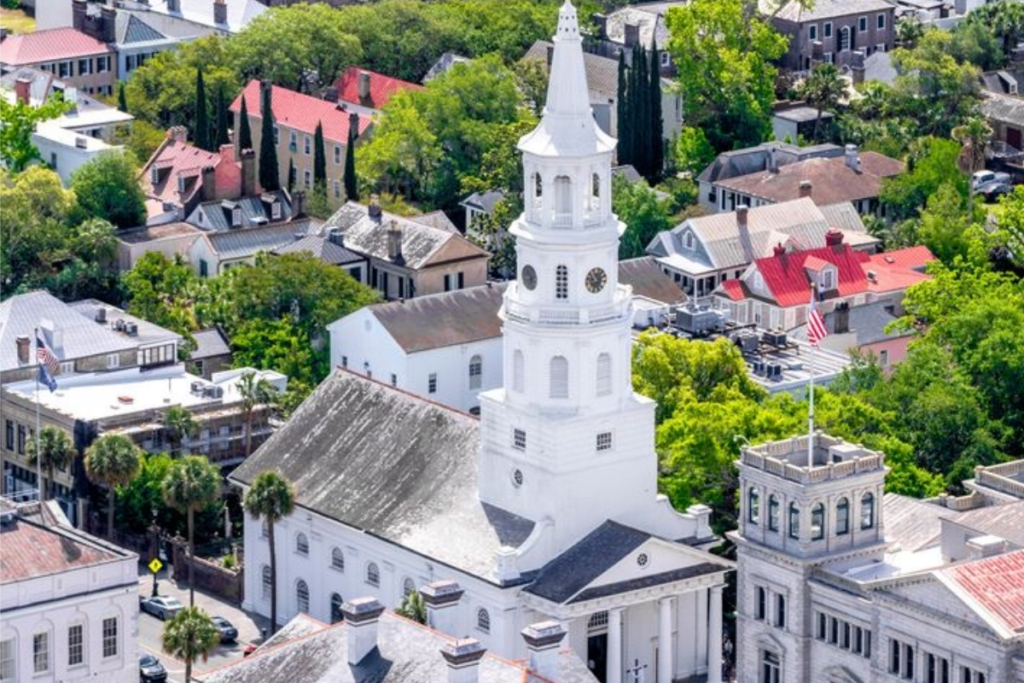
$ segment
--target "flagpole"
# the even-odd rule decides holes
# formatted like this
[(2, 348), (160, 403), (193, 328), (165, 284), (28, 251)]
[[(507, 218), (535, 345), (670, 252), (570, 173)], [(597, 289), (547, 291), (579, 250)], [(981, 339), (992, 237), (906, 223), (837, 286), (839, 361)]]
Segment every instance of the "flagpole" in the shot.
[[(814, 381), (815, 367), (814, 363), (815, 359), (816, 343), (812, 343), (811, 347), (809, 369), (809, 421), (808, 444), (808, 469), (813, 469), (814, 431)], [(812, 307), (817, 303), (814, 300), (816, 294), (814, 282), (811, 285)]]
[[(41, 463), (42, 457), (40, 450), (41, 441), (40, 428), (40, 408), (39, 385), (39, 367), (35, 374), (35, 441), (34, 446), (36, 450), (37, 495), (37, 499), (41, 504), (43, 501), (43, 490), (42, 467)], [(37, 326), (35, 330), (34, 343), (36, 347), (36, 351), (37, 367), (41, 361), (39, 357), (39, 330)]]

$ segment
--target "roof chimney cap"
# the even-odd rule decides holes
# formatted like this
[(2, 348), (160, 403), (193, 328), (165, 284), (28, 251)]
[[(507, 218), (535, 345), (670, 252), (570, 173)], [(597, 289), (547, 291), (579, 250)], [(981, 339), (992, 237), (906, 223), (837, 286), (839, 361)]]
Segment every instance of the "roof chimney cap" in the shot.
[(558, 646), (566, 635), (566, 631), (562, 624), (557, 621), (549, 620), (532, 624), (523, 629), (521, 633), (527, 645), (531, 649), (538, 650), (549, 649)]
[(828, 229), (825, 235), (825, 242), (826, 246), (838, 246), (843, 244), (844, 237), (844, 233), (833, 227)]
[(350, 625), (358, 625), (371, 622), (376, 621), (385, 610), (384, 606), (375, 597), (364, 597), (353, 599), (344, 603), (341, 608), (343, 614), (346, 622)]
[(810, 180), (802, 180), (799, 184), (799, 196), (802, 198), (808, 198), (812, 196), (813, 192), (813, 188), (812, 184)]
[(786, 254), (786, 249), (783, 244), (780, 242), (773, 247), (773, 254), (777, 257), (782, 256)]
[(487, 652), (479, 640), (469, 637), (457, 639), (453, 642), (447, 644), (441, 649), (441, 653), (449, 666), (456, 667), (461, 667), (479, 662)]
[(465, 592), (455, 580), (440, 580), (431, 583), (421, 588), (420, 593), (425, 603), (429, 606), (440, 606), (458, 602)]

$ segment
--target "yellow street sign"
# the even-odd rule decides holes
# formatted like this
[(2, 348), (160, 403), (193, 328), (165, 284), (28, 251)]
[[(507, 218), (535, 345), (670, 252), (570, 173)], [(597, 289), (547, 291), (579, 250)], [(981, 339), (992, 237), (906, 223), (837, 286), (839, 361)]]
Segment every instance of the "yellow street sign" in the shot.
[(153, 558), (148, 565), (149, 570), (154, 574), (158, 573), (162, 569), (163, 565), (161, 561), (157, 558)]

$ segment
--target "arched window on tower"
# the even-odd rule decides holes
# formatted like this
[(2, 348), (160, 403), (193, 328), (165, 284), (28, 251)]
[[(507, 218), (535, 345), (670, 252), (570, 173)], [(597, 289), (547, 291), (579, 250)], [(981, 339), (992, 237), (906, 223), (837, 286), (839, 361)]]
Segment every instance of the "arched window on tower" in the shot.
[(332, 592), (330, 600), (330, 608), (331, 622), (332, 624), (341, 622), (344, 618), (342, 610), (343, 600), (340, 594)]
[(768, 505), (768, 526), (769, 530), (778, 532), (779, 528), (780, 504), (778, 498), (774, 495), (770, 495)]
[(477, 390), (481, 388), (482, 384), (482, 357), (479, 355), (475, 355), (471, 357), (469, 364), (469, 386), (470, 390)]
[(572, 220), (572, 181), (568, 176), (560, 175), (555, 178), (554, 185), (554, 216), (556, 225), (567, 226), (571, 224)]
[(850, 507), (848, 498), (844, 497), (838, 501), (836, 508), (836, 535), (846, 535), (849, 531), (849, 513)]
[(865, 493), (862, 498), (861, 503), (861, 529), (871, 529), (874, 525), (875, 512), (874, 505), (874, 496), (870, 493)]
[(612, 373), (611, 356), (607, 353), (602, 353), (598, 356), (596, 368), (596, 392), (598, 396), (606, 396), (612, 394)]
[(568, 299), (568, 270), (566, 265), (558, 265), (556, 268), (556, 299)]
[(789, 536), (794, 539), (799, 538), (800, 532), (800, 510), (796, 503), (790, 503), (788, 513), (788, 522)]
[(523, 393), (525, 389), (525, 366), (524, 357), (522, 351), (517, 349), (514, 353), (513, 358), (513, 382), (512, 384), (513, 390), (519, 393)]
[(299, 579), (296, 585), (296, 599), (297, 611), (303, 613), (309, 613), (309, 591), (307, 583), (303, 580)]
[(760, 495), (758, 489), (754, 487), (751, 487), (748, 492), (748, 519), (751, 524), (759, 524), (760, 514)]
[(589, 199), (589, 207), (591, 214), (596, 214), (600, 211), (601, 197), (601, 179), (599, 173), (593, 173), (591, 176), (591, 183)]
[(824, 538), (825, 530), (825, 506), (821, 503), (817, 503), (812, 507), (811, 514), (811, 536), (812, 540), (819, 540)]
[(550, 362), (550, 397), (555, 399), (568, 398), (569, 394), (568, 363), (567, 359), (562, 356), (554, 356)]

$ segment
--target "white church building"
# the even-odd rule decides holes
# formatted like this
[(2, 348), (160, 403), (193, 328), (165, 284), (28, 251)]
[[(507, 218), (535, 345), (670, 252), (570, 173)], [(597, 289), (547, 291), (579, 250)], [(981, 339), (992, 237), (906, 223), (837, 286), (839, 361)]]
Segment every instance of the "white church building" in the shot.
[[(232, 474), (232, 481), (246, 489), (261, 471), (277, 470), (296, 484), (296, 511), (276, 526), (279, 618), (283, 623), (301, 611), (324, 621), (339, 621), (343, 600), (371, 594), (390, 607), (419, 587), (433, 604), (432, 625), (455, 636), (473, 635), (491, 652), (510, 659), (528, 655), (520, 631), (531, 624), (553, 618), (569, 632), (565, 642), (603, 683), (631, 681), (722, 680), (723, 588), (733, 563), (707, 552), (715, 543), (707, 507), (698, 505), (679, 513), (657, 490), (657, 459), (654, 448), (654, 402), (632, 392), (630, 366), (633, 303), (630, 288), (618, 283), (617, 248), (624, 227), (611, 211), (611, 163), (616, 142), (600, 131), (591, 113), (576, 11), (567, 1), (560, 11), (546, 108), (539, 127), (521, 139), (527, 190), (525, 213), (510, 227), (517, 240), (519, 276), (504, 292), (502, 370), (505, 386), (480, 393), (480, 419), (390, 386), (388, 380), (340, 369), (322, 383), (286, 425)], [(261, 523), (246, 517), (245, 608), (270, 615), (270, 561)]]

